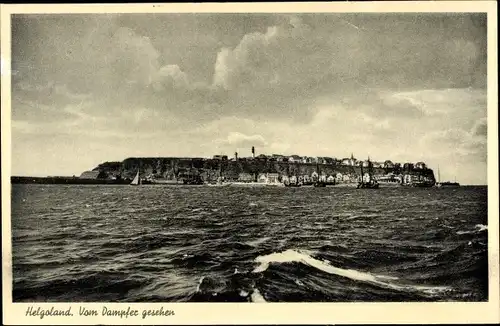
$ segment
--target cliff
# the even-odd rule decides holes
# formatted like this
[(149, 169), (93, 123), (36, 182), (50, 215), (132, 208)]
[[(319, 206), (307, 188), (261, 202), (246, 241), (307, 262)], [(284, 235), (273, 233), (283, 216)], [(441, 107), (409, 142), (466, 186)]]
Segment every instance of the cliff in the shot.
[[(109, 178), (132, 179), (139, 170), (142, 178), (150, 177), (171, 180), (181, 179), (188, 175), (198, 175), (205, 181), (215, 181), (220, 175), (228, 179), (237, 180), (241, 174), (251, 175), (254, 179), (259, 173), (277, 173), (281, 175), (310, 175), (315, 172), (325, 175), (335, 175), (339, 173), (343, 175), (359, 175), (362, 167), (356, 166), (349, 166), (338, 163), (327, 164), (278, 162), (260, 159), (247, 160), (243, 159), (234, 161), (199, 158), (154, 157), (128, 158), (121, 162), (104, 162), (92, 170), (102, 172)], [(414, 175), (431, 182), (435, 182), (433, 170), (428, 168), (418, 169), (411, 167), (404, 168), (397, 166), (393, 168), (373, 168), (375, 176), (383, 176), (391, 173), (397, 175)]]

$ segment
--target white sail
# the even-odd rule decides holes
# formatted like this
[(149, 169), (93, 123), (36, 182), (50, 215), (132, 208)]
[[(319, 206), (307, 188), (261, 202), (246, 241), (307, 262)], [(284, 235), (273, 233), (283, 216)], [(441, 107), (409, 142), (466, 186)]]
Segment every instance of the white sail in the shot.
[(140, 182), (139, 173), (138, 171), (132, 182), (131, 181), (131, 185), (139, 185)]

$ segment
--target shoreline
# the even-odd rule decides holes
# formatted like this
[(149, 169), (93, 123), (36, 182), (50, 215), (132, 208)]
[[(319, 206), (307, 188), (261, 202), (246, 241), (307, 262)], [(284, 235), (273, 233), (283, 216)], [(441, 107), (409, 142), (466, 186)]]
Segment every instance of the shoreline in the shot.
[[(11, 184), (35, 184), (52, 185), (50, 184), (67, 185), (130, 185), (131, 181), (127, 179), (123, 180), (97, 179), (82, 179), (78, 177), (41, 177), (19, 176), (11, 176)], [(283, 185), (260, 183), (230, 182), (218, 185), (209, 183), (199, 184), (185, 184), (181, 181), (177, 182), (176, 181), (158, 182), (154, 182), (143, 183), (142, 186), (195, 186), (218, 187), (257, 187), (288, 188)], [(337, 184), (327, 184), (325, 188), (356, 188), (357, 183), (339, 183)], [(388, 185), (381, 183), (381, 188), (414, 188), (398, 184), (394, 184)], [(457, 187), (486, 187), (489, 185), (461, 185)], [(303, 185), (297, 188), (313, 188), (313, 184), (309, 185)], [(458, 188), (456, 187), (442, 187), (445, 188)], [(433, 186), (432, 188), (438, 188), (440, 187)]]

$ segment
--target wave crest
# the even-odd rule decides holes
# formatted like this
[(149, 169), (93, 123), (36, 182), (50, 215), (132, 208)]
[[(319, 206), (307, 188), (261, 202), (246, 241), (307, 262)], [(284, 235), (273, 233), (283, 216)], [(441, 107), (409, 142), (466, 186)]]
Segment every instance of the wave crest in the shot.
[(327, 273), (336, 275), (357, 281), (366, 282), (390, 289), (402, 291), (419, 291), (431, 294), (439, 292), (451, 290), (451, 288), (446, 286), (428, 286), (404, 284), (397, 284), (387, 281), (392, 280), (397, 280), (398, 278), (393, 276), (377, 275), (365, 272), (361, 272), (353, 269), (345, 269), (333, 266), (326, 260), (321, 261), (312, 257), (313, 252), (289, 249), (282, 252), (259, 256), (254, 261), (260, 264), (252, 271), (255, 273), (265, 272), (271, 263), (287, 263), (298, 262), (312, 267)]

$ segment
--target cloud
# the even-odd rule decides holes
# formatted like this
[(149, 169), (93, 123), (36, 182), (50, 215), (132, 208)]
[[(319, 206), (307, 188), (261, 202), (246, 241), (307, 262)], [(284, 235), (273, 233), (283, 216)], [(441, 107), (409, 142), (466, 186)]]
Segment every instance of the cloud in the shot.
[(355, 155), (407, 160), (424, 160), (435, 157), (443, 162), (456, 159), (466, 163), (486, 155), (486, 39), (485, 16), (481, 14), (326, 14), (279, 14), (128, 15), (27, 15), (14, 17), (12, 23), (13, 63), (13, 130), (17, 144), (32, 144), (37, 135), (52, 136), (55, 142), (70, 142), (86, 148), (82, 142), (105, 144), (114, 153), (130, 156), (129, 151), (159, 153), (163, 155), (212, 155), (216, 150), (230, 153), (240, 148), (258, 147), (259, 152), (335, 156)]
[(246, 135), (242, 133), (238, 132), (230, 132), (225, 141), (225, 143), (231, 145), (239, 147), (260, 146), (266, 146), (267, 144), (263, 136), (255, 134), (256, 135)]
[(178, 65), (166, 65), (161, 68), (156, 75), (153, 80), (154, 86), (156, 91), (160, 91), (166, 88), (184, 88), (189, 86), (188, 76), (182, 71)]
[[(125, 16), (91, 16), (89, 20), (80, 15), (72, 24), (79, 27), (76, 35), (59, 27), (70, 26), (68, 18), (52, 20), (40, 17), (35, 21), (22, 17), (26, 27), (14, 22), (14, 33), (30, 35), (36, 30), (41, 40), (50, 38), (50, 42), (34, 41), (31, 51), (52, 52), (51, 65), (33, 74), (23, 73), (18, 79), (33, 86), (50, 77), (66, 87), (69, 92), (91, 94), (94, 100), (102, 103), (91, 113), (97, 115), (104, 111), (133, 110), (137, 107), (149, 108), (168, 115), (173, 112), (179, 119), (203, 121), (216, 119), (227, 114), (256, 118), (261, 117), (307, 122), (314, 117), (317, 98), (324, 97), (335, 99), (360, 96), (365, 98), (353, 102), (353, 106), (365, 106), (371, 101), (372, 115), (379, 116), (375, 102), (388, 113), (415, 116), (428, 112), (418, 105), (418, 99), (381, 97), (376, 93), (398, 87), (432, 86), (457, 79), (456, 74), (469, 75), (476, 70), (469, 68), (482, 58), (483, 49), (479, 40), (455, 36), (448, 39), (438, 32), (422, 43), (428, 27), (415, 28), (420, 25), (411, 19), (401, 18), (400, 24), (416, 35), (412, 38), (396, 33), (386, 33), (384, 24), (367, 16), (342, 18), (338, 15), (288, 15), (260, 18), (267, 25), (263, 31), (250, 31), (242, 35), (240, 39), (226, 39), (236, 44), (213, 48), (216, 39), (226, 37), (203, 31), (211, 37), (210, 48), (216, 53), (207, 53), (203, 66), (212, 62), (212, 79), (208, 83), (188, 74), (196, 69), (188, 62), (176, 57), (177, 62), (169, 61), (169, 50), (182, 39), (183, 32), (178, 29), (178, 36), (168, 32), (170, 40), (154, 34)], [(21, 54), (20, 38), (14, 38), (15, 56), (21, 57), (17, 65), (24, 61), (31, 67), (41, 66), (32, 61), (38, 59), (49, 60), (47, 55), (34, 52), (32, 57)], [(435, 70), (436, 64), (446, 78), (427, 77), (424, 73)], [(167, 14), (163, 20), (152, 19), (153, 25), (178, 19)], [(460, 19), (447, 19), (450, 27), (459, 26)], [(191, 24), (204, 26), (202, 17)], [(190, 40), (185, 42), (192, 48), (197, 44)], [(449, 67), (450, 58), (458, 67)], [(249, 24), (250, 28), (257, 28), (258, 24)], [(145, 20), (151, 20), (146, 16), (140, 16)], [(365, 27), (356, 29), (352, 25)], [(51, 97), (39, 96), (45, 100)], [(57, 105), (58, 98), (52, 104)]]
[[(242, 83), (247, 82), (251, 84), (258, 80), (256, 77), (262, 77), (263, 74), (268, 74), (272, 58), (266, 52), (266, 48), (270, 46), (277, 39), (278, 27), (274, 26), (268, 28), (267, 33), (252, 33), (245, 35), (238, 45), (234, 49), (224, 48), (218, 53), (215, 65), (214, 81), (213, 82), (214, 86), (220, 86), (227, 90), (231, 89), (236, 86)], [(262, 82), (269, 82), (272, 80), (268, 78)]]
[(487, 118), (485, 117), (486, 118), (482, 118), (476, 121), (473, 126), (470, 133), (474, 136), (481, 136), (485, 138), (487, 135)]
[(451, 157), (453, 160), (486, 162), (487, 152), (487, 144), (485, 135), (478, 136), (473, 132), (477, 129), (474, 128), (471, 132), (459, 129), (451, 129), (431, 132), (422, 138), (420, 142), (421, 147), (433, 149), (435, 151), (435, 155), (442, 157)]

